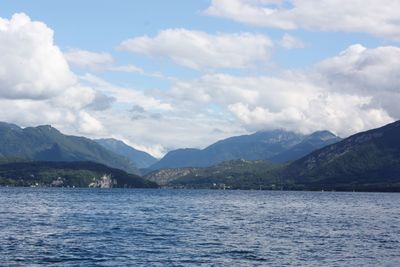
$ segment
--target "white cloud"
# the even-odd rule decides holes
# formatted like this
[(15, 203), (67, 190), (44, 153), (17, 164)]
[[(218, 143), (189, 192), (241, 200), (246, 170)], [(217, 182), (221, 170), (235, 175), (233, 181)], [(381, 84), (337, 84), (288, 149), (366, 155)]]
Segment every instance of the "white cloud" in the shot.
[(266, 61), (269, 57), (271, 49), (273, 45), (269, 38), (264, 35), (248, 33), (238, 33), (232, 34), (224, 33), (220, 33), (213, 35), (205, 32), (182, 29), (168, 29), (160, 32), (154, 37), (145, 36), (133, 38), (125, 41), (121, 43), (120, 48), (127, 51), (143, 54), (154, 57), (165, 57), (170, 59), (176, 63), (194, 69), (247, 68)]
[(126, 72), (131, 73), (135, 73), (144, 74), (144, 70), (139, 67), (138, 67), (134, 65), (130, 64), (131, 65), (126, 65), (112, 66), (108, 69), (111, 71)]
[(400, 101), (400, 48), (391, 46), (369, 49), (360, 45), (353, 45), (335, 57), (326, 60), (317, 65), (318, 74), (323, 86), (329, 87), (338, 92), (346, 92), (362, 96), (371, 97), (371, 101), (370, 105), (383, 108), (387, 111), (389, 115), (395, 118), (400, 118), (400, 108), (398, 104)]
[[(10, 20), (0, 19), (0, 59), (5, 63), (0, 65), (0, 120), (9, 121), (25, 126), (41, 124), (51, 124), (63, 131), (72, 134), (82, 134), (92, 137), (115, 137), (142, 148), (159, 157), (168, 150), (180, 147), (202, 147), (219, 139), (249, 131), (278, 128), (305, 132), (326, 129), (345, 135), (379, 126), (400, 117), (400, 77), (400, 47), (389, 47), (367, 48), (360, 45), (352, 46), (336, 56), (325, 60), (308, 70), (287, 72), (271, 76), (238, 76), (223, 74), (208, 74), (193, 80), (175, 80), (169, 91), (142, 90), (114, 85), (89, 73), (79, 78), (69, 69), (66, 59), (54, 43), (52, 31), (45, 24), (31, 21), (26, 15), (18, 14)], [(241, 38), (251, 40), (254, 35), (240, 34), (220, 34), (214, 35), (183, 30), (171, 30), (175, 39), (161, 45), (165, 31), (153, 38), (144, 37), (143, 53), (167, 57), (186, 66), (203, 69), (212, 68), (224, 68), (231, 65), (246, 67), (268, 57), (270, 45), (252, 46), (256, 51), (243, 51)], [(107, 55), (98, 57), (94, 59), (83, 61), (82, 65), (90, 69), (102, 64), (110, 68), (119, 67)], [(174, 50), (173, 42), (183, 41)], [(262, 1), (278, 4), (280, 1)]]
[(99, 53), (84, 50), (76, 49), (72, 49), (64, 53), (66, 60), (71, 64), (86, 68), (93, 69), (97, 70), (100, 69), (108, 68), (114, 64), (114, 60), (111, 54), (103, 52)]
[(358, 44), (350, 47), (335, 57), (326, 60), (316, 65), (311, 69), (300, 71), (285, 72), (274, 77), (258, 76), (239, 77), (225, 74), (209, 74), (194, 80), (175, 83), (170, 93), (172, 99), (190, 106), (199, 108), (205, 105), (214, 104), (229, 112), (237, 119), (238, 123), (246, 127), (250, 131), (279, 128), (304, 132), (327, 129), (344, 136), (360, 131), (380, 126), (400, 118), (400, 108), (398, 104), (400, 100), (400, 48), (394, 47), (381, 47), (369, 49)]
[[(50, 124), (65, 133), (93, 137), (105, 137), (116, 136), (133, 144), (139, 144), (141, 148), (159, 157), (169, 148), (176, 148), (181, 145), (190, 146), (202, 146), (209, 142), (217, 141), (218, 137), (230, 135), (231, 129), (238, 128), (230, 123), (212, 118), (196, 118), (193, 112), (178, 107), (178, 111), (171, 103), (162, 100), (163, 94), (152, 91), (147, 93), (133, 88), (127, 88), (113, 85), (95, 76), (89, 74), (78, 78), (69, 68), (66, 60), (53, 40), (53, 32), (45, 24), (32, 21), (25, 14), (16, 15), (10, 20), (0, 19), (0, 57), (4, 63), (0, 67), (1, 88), (0, 97), (0, 120), (11, 122), (24, 126), (33, 126), (41, 124)], [(116, 67), (108, 56), (101, 57), (83, 61), (82, 65), (88, 68), (95, 68), (99, 64), (103, 64), (109, 68)], [(136, 120), (132, 118), (133, 114), (129, 110), (135, 105), (143, 107), (143, 119)], [(217, 135), (209, 135), (210, 127), (215, 128), (219, 126), (226, 131)], [(20, 86), (20, 84), (29, 85), (29, 88)], [(23, 63), (25, 68), (20, 68)]]
[[(136, 90), (114, 86), (93, 76), (88, 75), (83, 78), (124, 104), (130, 107), (123, 110), (112, 109), (93, 113), (102, 123), (106, 129), (118, 129), (116, 138), (121, 138), (132, 144), (141, 144), (141, 148), (159, 157), (169, 149), (181, 147), (203, 147), (220, 138), (241, 133), (268, 129), (283, 128), (294, 131), (306, 132), (327, 129), (344, 136), (383, 125), (400, 117), (400, 109), (398, 104), (400, 100), (399, 79), (398, 74), (400, 70), (399, 47), (380, 47), (371, 49), (358, 45), (353, 45), (336, 56), (325, 60), (307, 70), (289, 71), (273, 76), (238, 76), (223, 74), (207, 74), (192, 80), (175, 81), (171, 89), (163, 93), (150, 91), (146, 94)], [(159, 111), (163, 116), (156, 116)], [(156, 108), (164, 105), (164, 109)]]
[[(231, 120), (206, 115), (202, 112), (198, 113), (192, 110), (181, 109), (177, 110), (164, 112), (162, 118), (156, 118), (149, 116), (142, 119), (132, 120), (131, 113), (127, 110), (119, 110), (111, 109), (95, 114), (103, 124), (105, 129), (109, 129), (109, 132), (102, 135), (100, 137), (112, 137), (123, 140), (127, 143), (154, 155), (153, 156), (160, 157), (170, 150), (185, 147), (195, 147), (202, 148), (220, 139), (231, 136), (245, 133), (245, 130), (239, 125)], [(224, 130), (216, 133), (215, 128)]]
[(59, 94), (67, 87), (73, 86), (78, 82), (74, 75), (70, 70), (67, 63), (58, 47), (53, 44), (53, 31), (44, 24), (40, 22), (34, 22), (26, 15), (21, 13), (13, 15), (10, 20), (2, 19), (0, 22), (0, 97), (12, 99), (44, 99)]
[(137, 105), (149, 110), (155, 110), (168, 111), (173, 109), (171, 105), (160, 100), (155, 97), (147, 95), (142, 91), (131, 88), (126, 88), (118, 86), (111, 84), (104, 80), (96, 76), (89, 74), (87, 74), (79, 78), (83, 81), (88, 82), (92, 86), (97, 88), (97, 90), (101, 91), (106, 94), (112, 96), (118, 103), (122, 104)]
[(9, 121), (26, 126), (41, 124), (52, 124), (62, 129), (80, 131), (85, 134), (94, 131), (98, 131), (102, 128), (101, 123), (88, 113), (86, 108), (92, 105), (96, 105), (96, 101), (100, 98), (100, 94), (93, 89), (79, 84), (78, 79), (70, 69), (67, 62), (59, 48), (53, 42), (53, 31), (43, 23), (32, 21), (26, 14), (14, 14), (10, 20), (0, 18), (0, 106), (0, 120)]
[(271, 27), (289, 30), (302, 28), (303, 29), (327, 31), (363, 32), (391, 39), (400, 40), (400, 19), (398, 10), (400, 10), (400, 1), (396, 0), (387, 0), (383, 2), (378, 0), (358, 0), (354, 1), (340, 0), (321, 0), (317, 1), (311, 0), (278, 0), (274, 1), (256, 0), (213, 0), (205, 12), (205, 14), (231, 19), (243, 23), (264, 27)]
[(305, 46), (305, 45), (302, 40), (299, 39), (291, 35), (286, 33), (287, 34), (284, 34), (280, 42), (280, 45), (285, 48), (287, 49), (291, 49), (304, 48)]
[(145, 72), (140, 68), (131, 64), (129, 65), (116, 65), (113, 56), (109, 53), (103, 52), (99, 53), (85, 50), (77, 49), (72, 49), (65, 52), (64, 55), (67, 61), (72, 65), (82, 68), (95, 71), (106, 71), (104, 70), (113, 71), (126, 72), (143, 74)]
[(18, 100), (0, 99), (0, 104), (2, 108), (0, 110), (0, 120), (3, 121), (12, 122), (22, 126), (33, 126), (43, 124), (49, 124), (67, 133), (84, 134), (91, 134), (104, 132), (102, 123), (86, 111), (84, 110), (77, 110), (79, 111), (72, 110), (67, 107), (59, 106), (52, 101), (46, 100), (48, 101), (27, 100)]
[(79, 132), (89, 134), (104, 132), (103, 124), (98, 120), (88, 113), (83, 111), (82, 110), (79, 114), (79, 118), (80, 122), (78, 130)]

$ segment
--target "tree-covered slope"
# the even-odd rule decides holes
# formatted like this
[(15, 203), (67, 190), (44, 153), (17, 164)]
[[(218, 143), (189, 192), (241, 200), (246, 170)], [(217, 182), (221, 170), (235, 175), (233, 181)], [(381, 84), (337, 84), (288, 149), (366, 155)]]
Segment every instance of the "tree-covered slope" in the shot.
[(144, 188), (155, 188), (159, 186), (155, 183), (144, 179), (136, 175), (127, 173), (121, 170), (108, 167), (99, 163), (87, 162), (34, 162), (17, 162), (19, 161), (9, 162), (3, 161), (0, 165), (0, 186), (38, 186), (71, 187), (104, 187), (108, 188), (113, 187)]
[(289, 165), (282, 173), (282, 177), (297, 184), (303, 184), (309, 187), (314, 185), (323, 184), (328, 187), (343, 188), (376, 188), (380, 190), (386, 190), (400, 188), (400, 120), (380, 128), (356, 134), (337, 143), (316, 151)]
[(213, 166), (200, 168), (193, 168), (189, 167), (183, 168), (179, 168), (163, 169), (152, 172), (145, 176), (146, 179), (153, 181), (162, 186), (195, 188), (220, 188), (226, 186), (233, 189), (246, 189), (259, 188), (260, 182), (268, 176), (271, 177), (271, 182), (275, 181), (273, 177), (269, 174), (280, 168), (282, 165), (266, 161), (232, 160), (234, 161), (227, 161)]
[(235, 161), (226, 163), (233, 166), (234, 171), (217, 166), (197, 169), (180, 176), (170, 177), (168, 185), (201, 188), (212, 188), (214, 184), (224, 184), (224, 187), (246, 189), (273, 189), (306, 190), (383, 191), (400, 191), (400, 121), (379, 128), (356, 134), (336, 143), (317, 150), (289, 164), (275, 166), (271, 165), (264, 166), (265, 162)]
[(48, 125), (33, 127), (21, 128), (15, 125), (4, 123), (0, 123), (0, 156), (43, 161), (91, 161), (101, 163), (111, 167), (122, 169), (128, 172), (134, 173), (138, 172), (133, 162), (126, 158), (108, 150), (90, 139), (83, 137), (64, 135), (56, 129)]

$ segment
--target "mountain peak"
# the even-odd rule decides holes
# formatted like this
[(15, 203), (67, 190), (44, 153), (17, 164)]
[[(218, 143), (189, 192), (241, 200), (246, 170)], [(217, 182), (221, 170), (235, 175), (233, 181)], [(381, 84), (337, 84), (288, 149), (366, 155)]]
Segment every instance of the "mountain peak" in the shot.
[(319, 139), (323, 141), (325, 141), (333, 139), (338, 139), (339, 137), (333, 133), (329, 131), (325, 130), (320, 130), (322, 131), (318, 131), (314, 132), (308, 136), (307, 135), (307, 139)]
[(57, 130), (58, 132), (58, 130), (50, 125), (39, 125), (35, 128), (47, 130)]
[(51, 133), (62, 134), (59, 130), (55, 128), (50, 125), (38, 125), (40, 126), (32, 127), (28, 127), (24, 129), (31, 130), (37, 130), (43, 133)]

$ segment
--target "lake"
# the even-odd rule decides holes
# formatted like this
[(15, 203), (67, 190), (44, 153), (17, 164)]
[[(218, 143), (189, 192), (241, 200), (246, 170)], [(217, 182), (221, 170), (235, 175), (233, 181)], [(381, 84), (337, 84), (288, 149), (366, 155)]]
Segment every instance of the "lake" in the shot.
[(172, 266), (293, 266), (400, 266), (400, 194), (380, 193), (298, 192), (272, 191), (163, 190), (102, 189), (11, 188), (0, 188), (0, 266)]

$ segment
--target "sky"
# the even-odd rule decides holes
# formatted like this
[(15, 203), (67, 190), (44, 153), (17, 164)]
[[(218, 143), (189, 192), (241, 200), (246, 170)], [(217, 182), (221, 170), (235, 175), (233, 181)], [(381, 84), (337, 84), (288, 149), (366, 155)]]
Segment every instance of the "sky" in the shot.
[(342, 137), (383, 125), (400, 118), (400, 1), (396, 0), (318, 0), (175, 0), (119, 1), (91, 0), (35, 0), (0, 0), (0, 120), (17, 124), (24, 127), (50, 124), (65, 133), (94, 138), (114, 137), (158, 157), (173, 149), (189, 147), (202, 148), (218, 140), (231, 136), (275, 129), (283, 129), (307, 134), (318, 130), (329, 130)]

